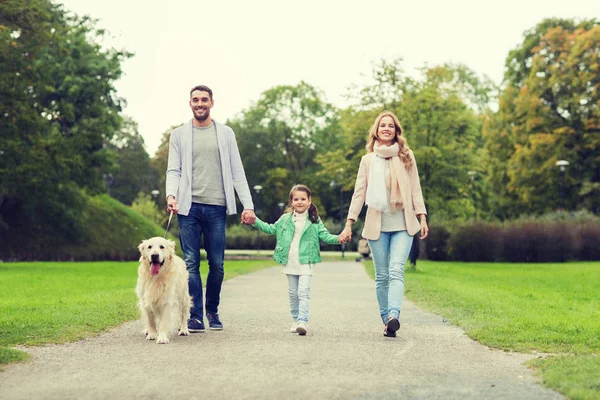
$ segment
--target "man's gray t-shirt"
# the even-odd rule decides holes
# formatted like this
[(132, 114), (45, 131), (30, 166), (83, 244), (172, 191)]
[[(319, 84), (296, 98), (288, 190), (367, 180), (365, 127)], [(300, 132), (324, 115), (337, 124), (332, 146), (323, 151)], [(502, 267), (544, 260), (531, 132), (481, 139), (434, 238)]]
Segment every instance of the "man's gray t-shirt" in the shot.
[(226, 206), (226, 202), (221, 167), (215, 124), (213, 123), (206, 127), (196, 127), (192, 125), (192, 131), (193, 135), (192, 140), (193, 145), (192, 156), (192, 202), (205, 204)]

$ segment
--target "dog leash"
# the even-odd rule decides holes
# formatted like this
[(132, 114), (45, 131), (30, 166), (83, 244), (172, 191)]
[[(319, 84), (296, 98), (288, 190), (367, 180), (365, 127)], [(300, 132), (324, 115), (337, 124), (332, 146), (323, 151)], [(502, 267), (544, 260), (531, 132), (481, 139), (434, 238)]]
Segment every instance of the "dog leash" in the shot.
[(164, 237), (165, 239), (170, 226), (173, 214), (173, 210), (171, 208), (170, 215), (167, 226), (165, 232)]

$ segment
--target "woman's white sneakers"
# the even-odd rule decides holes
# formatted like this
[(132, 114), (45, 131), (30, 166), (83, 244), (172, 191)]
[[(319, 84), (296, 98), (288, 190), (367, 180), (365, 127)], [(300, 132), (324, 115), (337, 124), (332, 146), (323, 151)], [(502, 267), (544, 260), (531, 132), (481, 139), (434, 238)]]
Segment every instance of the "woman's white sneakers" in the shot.
[(298, 324), (295, 320), (291, 327), (289, 331), (291, 333), (297, 333), (297, 330)]

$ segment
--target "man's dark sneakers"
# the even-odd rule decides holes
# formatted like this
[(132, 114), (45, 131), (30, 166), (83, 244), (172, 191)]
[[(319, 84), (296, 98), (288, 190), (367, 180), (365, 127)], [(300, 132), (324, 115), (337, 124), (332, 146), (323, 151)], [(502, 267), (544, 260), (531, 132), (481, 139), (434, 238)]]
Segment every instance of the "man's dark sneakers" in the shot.
[(392, 332), (390, 331), (386, 328), (385, 327), (383, 335), (386, 337), (396, 337), (396, 332)]
[(206, 315), (207, 319), (209, 323), (209, 328), (212, 330), (223, 330), (223, 325), (219, 319), (218, 313), (211, 313), (207, 312)]
[(189, 332), (194, 333), (198, 333), (205, 332), (205, 325), (202, 319), (198, 320), (199, 319), (188, 319), (187, 324)]

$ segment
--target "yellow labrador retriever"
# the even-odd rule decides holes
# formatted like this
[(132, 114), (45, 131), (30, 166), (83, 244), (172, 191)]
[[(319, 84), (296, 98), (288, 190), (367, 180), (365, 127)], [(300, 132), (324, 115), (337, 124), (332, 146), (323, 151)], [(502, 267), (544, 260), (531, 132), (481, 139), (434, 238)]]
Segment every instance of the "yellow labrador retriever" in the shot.
[(142, 242), (138, 247), (141, 254), (136, 291), (139, 301), (138, 303), (142, 319), (146, 326), (145, 332), (147, 340), (156, 340), (158, 344), (169, 344), (169, 334), (179, 328), (179, 335), (185, 336), (189, 335), (187, 324), (190, 314), (190, 309), (192, 304), (188, 289), (188, 273), (184, 261), (175, 254), (175, 242), (159, 237), (154, 237)]

